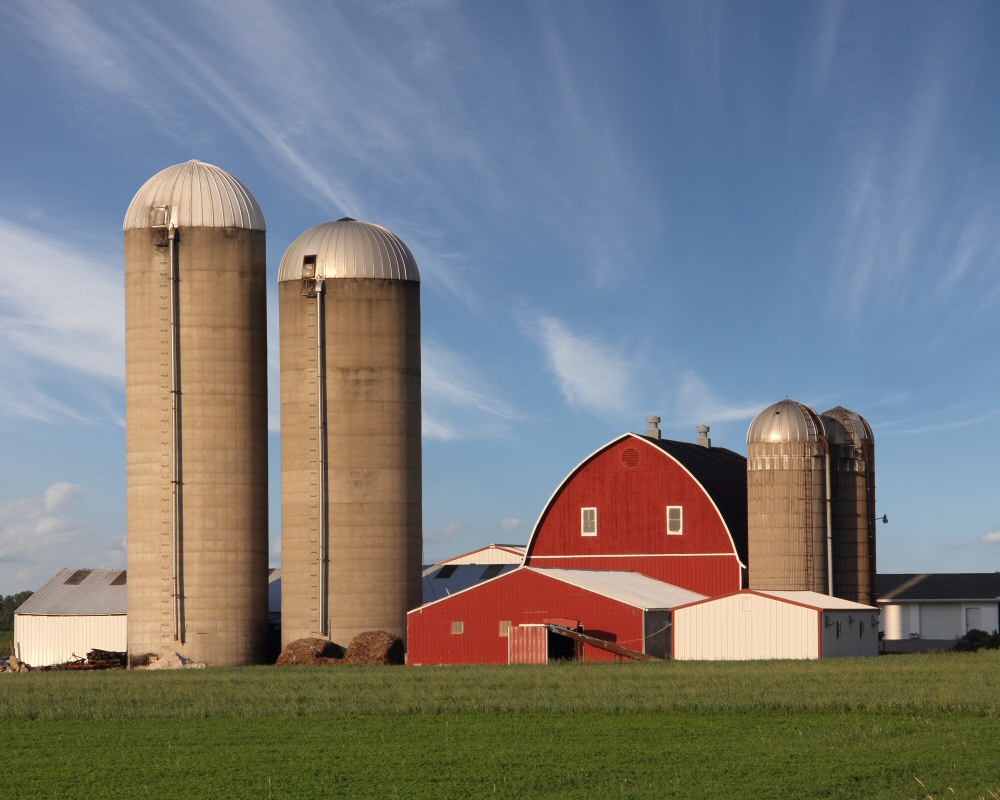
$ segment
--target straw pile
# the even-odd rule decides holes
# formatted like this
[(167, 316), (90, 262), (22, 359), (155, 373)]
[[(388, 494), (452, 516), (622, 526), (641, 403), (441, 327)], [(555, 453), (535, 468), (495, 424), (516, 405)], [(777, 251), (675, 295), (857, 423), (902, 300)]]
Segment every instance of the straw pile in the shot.
[(338, 661), (339, 649), (333, 642), (327, 640), (315, 638), (306, 638), (291, 642), (285, 647), (277, 660), (276, 665), (281, 666), (308, 665), (319, 665)]
[(333, 643), (325, 639), (310, 638), (297, 640), (286, 646), (276, 662), (277, 666), (302, 665), (388, 665), (404, 663), (404, 651), (402, 639), (392, 634), (381, 630), (362, 632), (352, 639), (343, 658), (339, 657), (339, 648)]

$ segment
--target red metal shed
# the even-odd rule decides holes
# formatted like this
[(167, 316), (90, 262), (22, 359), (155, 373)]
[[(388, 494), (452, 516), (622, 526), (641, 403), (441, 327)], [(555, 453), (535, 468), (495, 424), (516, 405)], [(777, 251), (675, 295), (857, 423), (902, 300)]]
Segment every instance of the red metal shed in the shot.
[[(522, 568), (411, 611), (408, 615), (408, 664), (509, 663), (509, 631), (518, 626), (566, 625), (568, 619), (579, 623), (587, 637), (614, 643), (626, 649), (660, 657), (670, 657), (670, 611), (673, 607), (703, 599), (702, 595), (633, 572)], [(607, 661), (623, 657), (582, 640), (575, 652), (573, 641), (569, 641), (567, 653), (579, 652), (584, 661)], [(526, 652), (539, 644), (525, 644)]]
[(740, 590), (747, 561), (747, 502), (746, 459), (730, 450), (660, 439), (628, 433), (603, 446), (574, 469), (553, 494), (536, 523), (524, 559), (528, 566), (599, 570), (629, 570), (703, 594), (717, 595)]

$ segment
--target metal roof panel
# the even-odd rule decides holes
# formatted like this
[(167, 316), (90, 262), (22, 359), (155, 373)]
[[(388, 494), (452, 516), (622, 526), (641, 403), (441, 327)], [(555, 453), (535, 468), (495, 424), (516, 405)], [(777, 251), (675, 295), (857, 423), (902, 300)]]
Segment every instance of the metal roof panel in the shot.
[(127, 583), (121, 579), (127, 575), (126, 570), (83, 570), (63, 569), (19, 607), (14, 613), (38, 616), (99, 616), (127, 614)]

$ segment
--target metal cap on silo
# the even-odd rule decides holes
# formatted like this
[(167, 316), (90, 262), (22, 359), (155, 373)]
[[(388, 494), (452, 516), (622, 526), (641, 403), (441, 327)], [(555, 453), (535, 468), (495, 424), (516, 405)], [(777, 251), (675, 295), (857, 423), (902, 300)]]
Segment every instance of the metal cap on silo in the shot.
[(807, 442), (816, 442), (826, 435), (823, 423), (817, 413), (812, 408), (787, 398), (766, 408), (755, 417), (748, 430), (747, 443)]
[(318, 278), (323, 279), (349, 278), (397, 280), (419, 282), (420, 278), (416, 262), (408, 247), (394, 234), (381, 226), (345, 217), (336, 221), (319, 224), (301, 234), (288, 248), (282, 259), (279, 271), (279, 282)]
[(254, 197), (242, 182), (219, 167), (196, 160), (192, 160), (162, 170), (147, 181), (136, 194), (129, 206), (123, 225), (123, 230), (164, 227), (238, 228), (265, 231), (266, 227), (262, 210)]
[(821, 414), (831, 444), (851, 445), (860, 448), (865, 441), (870, 445), (874, 443), (874, 438), (872, 430), (868, 422), (858, 413), (840, 406), (838, 406)]

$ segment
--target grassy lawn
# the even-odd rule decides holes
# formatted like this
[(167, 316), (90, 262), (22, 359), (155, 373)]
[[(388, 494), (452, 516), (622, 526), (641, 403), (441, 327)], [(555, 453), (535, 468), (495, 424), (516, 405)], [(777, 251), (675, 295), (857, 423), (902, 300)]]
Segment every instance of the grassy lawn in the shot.
[(353, 797), (584, 796), (794, 798), (986, 797), (1000, 785), (1000, 653), (885, 657), (865, 660), (724, 664), (668, 663), (497, 668), (264, 668), (144, 673), (41, 673), (0, 676), (0, 716), (5, 734), (0, 763), (18, 797), (83, 796), (132, 797), (158, 793), (173, 797)]

